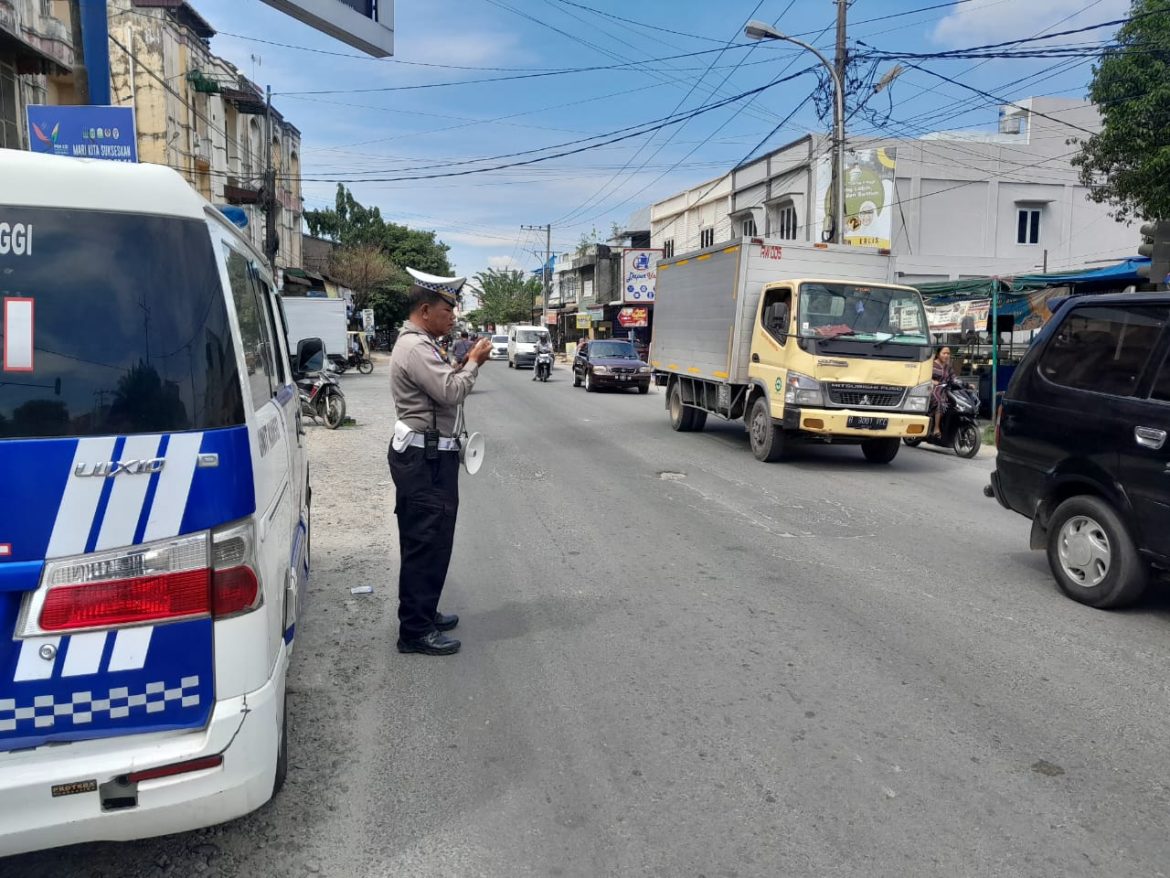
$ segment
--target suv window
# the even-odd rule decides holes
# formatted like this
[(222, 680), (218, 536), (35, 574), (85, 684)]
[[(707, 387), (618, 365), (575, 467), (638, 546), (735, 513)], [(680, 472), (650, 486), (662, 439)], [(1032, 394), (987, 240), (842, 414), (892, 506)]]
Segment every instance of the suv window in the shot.
[[(236, 358), (216, 257), (208, 228), (202, 221), (111, 212), (0, 206), (0, 224), (33, 229), (33, 247), (9, 248), (0, 257), (0, 300), (32, 299), (31, 320), (27, 306), (0, 308), (0, 347), (31, 352), (31, 364), (22, 360), (18, 371), (0, 366), (0, 438), (101, 435), (212, 429), (245, 423)], [(22, 317), (5, 328), (4, 313)]]
[(1047, 379), (1062, 386), (1120, 396), (1133, 395), (1148, 359), (1170, 314), (1170, 309), (1154, 306), (1088, 306), (1074, 309), (1068, 314), (1045, 351), (1039, 364), (1039, 371)]

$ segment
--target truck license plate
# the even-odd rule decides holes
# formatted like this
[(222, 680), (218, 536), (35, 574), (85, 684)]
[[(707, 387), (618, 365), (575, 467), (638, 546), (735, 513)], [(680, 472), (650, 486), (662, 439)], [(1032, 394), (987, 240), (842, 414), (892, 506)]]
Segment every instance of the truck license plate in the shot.
[(851, 416), (847, 418), (847, 427), (852, 429), (885, 430), (888, 426), (888, 418), (883, 418), (860, 416)]

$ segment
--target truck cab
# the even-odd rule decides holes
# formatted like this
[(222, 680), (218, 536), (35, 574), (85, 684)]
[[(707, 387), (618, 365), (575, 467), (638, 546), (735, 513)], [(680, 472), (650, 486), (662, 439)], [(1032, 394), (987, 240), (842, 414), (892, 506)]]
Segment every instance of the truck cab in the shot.
[(764, 286), (753, 331), (748, 375), (754, 388), (746, 414), (754, 454), (764, 461), (780, 457), (785, 440), (803, 436), (834, 441), (859, 442), (867, 458), (881, 463), (896, 456), (901, 438), (925, 435), (931, 388), (931, 355), (925, 314), (918, 292), (912, 288), (822, 279), (796, 279)]

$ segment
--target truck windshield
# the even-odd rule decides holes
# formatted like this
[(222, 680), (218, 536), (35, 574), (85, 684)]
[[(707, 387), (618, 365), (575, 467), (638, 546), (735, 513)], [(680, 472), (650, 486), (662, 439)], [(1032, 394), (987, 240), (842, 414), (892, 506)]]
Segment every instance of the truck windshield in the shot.
[(245, 422), (236, 355), (223, 290), (208, 228), (204, 222), (167, 217), (0, 205), (0, 230), (20, 227), (33, 244), (0, 249), (0, 347), (6, 354), (0, 366), (0, 438), (104, 435), (212, 429)]
[(928, 327), (921, 299), (917, 292), (866, 285), (808, 283), (801, 285), (799, 300), (798, 331), (802, 337), (829, 340), (839, 338), (868, 342), (914, 345), (929, 345)]

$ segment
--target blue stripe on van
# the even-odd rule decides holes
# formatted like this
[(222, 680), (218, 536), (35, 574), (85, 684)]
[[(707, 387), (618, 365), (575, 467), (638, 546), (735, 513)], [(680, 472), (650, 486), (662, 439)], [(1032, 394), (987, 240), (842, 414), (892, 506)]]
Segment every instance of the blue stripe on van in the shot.
[(0, 567), (24, 561), (42, 561), (45, 555), (78, 444), (77, 438), (27, 440), (7, 439), (0, 442), (0, 483), (3, 487), (3, 500), (0, 504), (0, 544), (11, 545), (11, 556), (0, 560)]
[(180, 535), (212, 528), (247, 516), (255, 512), (256, 506), (248, 427), (241, 426), (205, 432), (200, 450), (200, 454), (218, 454), (218, 466), (195, 469), (180, 530)]
[[(114, 478), (105, 478), (103, 484), (101, 494), (85, 545), (85, 552), (90, 553), (94, 551), (112, 492), (114, 483)], [(118, 437), (115, 443), (110, 461), (120, 461), (125, 445), (125, 437)]]
[[(143, 540), (161, 474), (160, 472), (156, 472), (151, 475), (145, 496), (139, 520), (136, 526), (133, 538), (134, 544), (140, 544)], [(159, 447), (156, 454), (157, 458), (165, 458), (171, 435), (165, 434), (161, 436)]]

